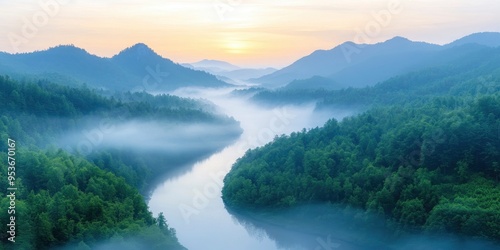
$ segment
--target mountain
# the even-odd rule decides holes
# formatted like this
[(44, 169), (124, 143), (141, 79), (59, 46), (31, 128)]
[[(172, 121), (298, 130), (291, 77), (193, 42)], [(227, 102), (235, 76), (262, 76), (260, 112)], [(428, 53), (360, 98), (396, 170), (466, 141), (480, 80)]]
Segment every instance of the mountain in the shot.
[(259, 69), (247, 68), (230, 71), (220, 72), (216, 74), (218, 75), (241, 81), (247, 81), (248, 79), (262, 77), (262, 76), (270, 74), (276, 71), (276, 68), (272, 68), (268, 67), (270, 68), (263, 68)]
[(227, 62), (216, 60), (210, 60), (206, 59), (201, 61), (187, 64), (186, 66), (190, 67), (190, 66), (195, 69), (207, 71), (211, 73), (219, 72), (224, 71), (231, 71), (241, 69), (238, 66), (231, 64)]
[(491, 47), (499, 47), (500, 45), (500, 33), (496, 32), (484, 32), (480, 33), (476, 33), (466, 36), (451, 43), (445, 46), (451, 47), (458, 46), (466, 44), (470, 44), (472, 43), (486, 46)]
[[(402, 37), (396, 37), (382, 43), (372, 44), (356, 44), (352, 42), (346, 42), (330, 50), (318, 50), (286, 67), (271, 74), (252, 80), (265, 86), (273, 88), (285, 85), (294, 80), (301, 80), (310, 78), (314, 76), (319, 76), (331, 78), (343, 85), (371, 85), (407, 70), (420, 61), (429, 53), (440, 49), (440, 46), (421, 42), (414, 42)], [(346, 79), (351, 77), (355, 78), (348, 80), (356, 82), (353, 84), (347, 84)]]
[(227, 62), (216, 60), (208, 60), (206, 59), (198, 62), (182, 64), (184, 66), (193, 69), (204, 71), (211, 74), (219, 76), (218, 78), (223, 80), (227, 82), (243, 82), (249, 79), (261, 77), (275, 72), (277, 70), (271, 67), (265, 68), (241, 68), (237, 66)]
[(46, 78), (56, 83), (65, 84), (80, 84), (84, 83), (92, 87), (114, 90), (159, 91), (167, 91), (182, 87), (222, 87), (230, 85), (205, 72), (186, 68), (160, 56), (146, 45), (140, 43), (126, 49), (111, 58), (104, 58), (93, 55), (82, 49), (71, 45), (64, 45), (51, 48), (47, 50), (20, 54), (12, 54), (4, 53), (0, 54), (0, 74), (8, 74), (14, 77)]
[(170, 90), (182, 87), (192, 86), (201, 87), (218, 87), (229, 86), (228, 84), (218, 79), (214, 76), (205, 72), (184, 67), (168, 59), (163, 58), (156, 53), (144, 44), (137, 44), (128, 48), (111, 58), (111, 61), (126, 71), (140, 77), (143, 87), (150, 87), (154, 88), (157, 84), (162, 89)]
[[(21, 54), (10, 54), (5, 58), (0, 58), (0, 71), (2, 74), (17, 75), (19, 76), (24, 75), (43, 78), (57, 78), (59, 84), (61, 79), (69, 79), (72, 84), (80, 83), (86, 83), (90, 86), (109, 88), (110, 85), (118, 85), (126, 81), (128, 77), (128, 73), (110, 63), (108, 59), (95, 56), (90, 54), (84, 50), (71, 45), (61, 45), (47, 50)], [(6, 65), (10, 67), (3, 67)]]
[(454, 53), (461, 53), (461, 48), (467, 50), (467, 44), (473, 44), (491, 47), (500, 46), (500, 33), (491, 33), (472, 34), (447, 45), (442, 46), (428, 43), (411, 41), (402, 37), (396, 37), (381, 43), (373, 44), (356, 44), (352, 42), (346, 42), (330, 50), (318, 50), (300, 59), (288, 66), (271, 74), (255, 79), (249, 79), (253, 82), (260, 83), (263, 87), (274, 88), (284, 86), (295, 80), (302, 80), (302, 82), (309, 82), (308, 86), (316, 88), (314, 81), (318, 79), (312, 77), (318, 76), (328, 79), (337, 84), (332, 88), (347, 87), (360, 87), (371, 86), (379, 82), (385, 81), (393, 76), (410, 72), (438, 64), (438, 62), (445, 63), (452, 60), (455, 56), (444, 51), (457, 47)]
[[(266, 90), (258, 89), (250, 99), (263, 106), (290, 105), (297, 105), (314, 102), (318, 103), (316, 107), (318, 110), (339, 109), (360, 111), (370, 107), (382, 105), (401, 105), (408, 102), (427, 99), (445, 95), (456, 96), (471, 95), (489, 93), (500, 93), (500, 47), (494, 48), (476, 44), (466, 44), (437, 52), (432, 62), (427, 64), (421, 69), (400, 75), (396, 75), (387, 80), (366, 88), (346, 88), (340, 89), (337, 82), (330, 83), (320, 76), (305, 80), (296, 80), (285, 87), (274, 90)], [(312, 86), (323, 82), (333, 87), (329, 89), (322, 86)], [(300, 89), (292, 88), (299, 82)]]

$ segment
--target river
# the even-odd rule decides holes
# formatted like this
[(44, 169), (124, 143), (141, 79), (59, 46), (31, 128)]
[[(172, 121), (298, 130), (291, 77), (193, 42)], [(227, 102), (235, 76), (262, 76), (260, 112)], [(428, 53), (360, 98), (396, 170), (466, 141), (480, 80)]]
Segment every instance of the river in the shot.
[(304, 249), (321, 250), (346, 249), (350, 250), (389, 249), (500, 249), (497, 244), (447, 235), (406, 234), (394, 237), (393, 231), (385, 227), (384, 218), (358, 218), (363, 211), (336, 207), (325, 204), (314, 204), (292, 209), (278, 214), (258, 215), (227, 210), (221, 198), (222, 180), (229, 171), (233, 163), (249, 149), (264, 145), (272, 140), (276, 135), (287, 134), (307, 128), (322, 126), (330, 117), (340, 119), (353, 113), (346, 111), (336, 111), (329, 114), (320, 114), (314, 110), (314, 105), (289, 106), (272, 109), (254, 105), (242, 97), (231, 97), (227, 94), (232, 90), (218, 91), (183, 90), (173, 93), (179, 96), (208, 99), (220, 107), (222, 112), (233, 117), (240, 122), (243, 133), (235, 143), (199, 162), (180, 174), (167, 177), (165, 181), (156, 188), (150, 197), (149, 206), (154, 215), (163, 212), (169, 225), (176, 229), (178, 240), (190, 250), (274, 250), (278, 249), (295, 250)]
[(194, 165), (191, 170), (180, 176), (166, 179), (164, 183), (158, 186), (150, 198), (149, 207), (156, 216), (159, 212), (164, 212), (169, 225), (175, 228), (180, 242), (190, 250), (205, 249), (228, 249), (255, 249), (266, 250), (277, 249), (276, 243), (268, 238), (263, 232), (250, 232), (234, 218), (225, 208), (221, 197), (222, 179), (236, 160), (243, 155), (247, 149), (263, 145), (272, 140), (275, 135), (286, 134), (306, 128), (321, 126), (327, 119), (314, 114), (314, 105), (306, 105), (302, 107), (284, 107), (273, 109), (268, 109), (256, 106), (241, 98), (231, 98), (227, 96), (230, 90), (221, 92), (217, 91), (208, 92), (192, 91), (175, 92), (179, 96), (197, 98), (202, 97), (211, 101), (220, 107), (222, 112), (236, 119), (244, 131), (240, 138), (233, 144)]

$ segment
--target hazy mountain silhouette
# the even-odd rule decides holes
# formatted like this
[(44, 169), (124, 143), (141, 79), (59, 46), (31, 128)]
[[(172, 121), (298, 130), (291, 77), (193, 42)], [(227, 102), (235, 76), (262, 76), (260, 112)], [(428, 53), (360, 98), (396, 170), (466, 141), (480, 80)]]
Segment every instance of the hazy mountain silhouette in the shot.
[(224, 72), (220, 72), (219, 74), (226, 77), (239, 80), (246, 81), (249, 79), (261, 77), (275, 72), (277, 69), (270, 67), (266, 68), (260, 68), (256, 69), (252, 68), (248, 68), (230, 71)]
[(86, 83), (88, 86), (116, 90), (147, 90), (152, 91), (171, 90), (181, 87), (195, 86), (200, 87), (216, 87), (229, 86), (228, 84), (205, 72), (186, 68), (160, 56), (144, 44), (137, 44), (110, 58), (104, 58), (93, 55), (84, 50), (71, 45), (58, 46), (47, 50), (20, 54), (10, 54), (4, 53), (0, 54), (0, 73), (19, 77), (23, 76), (48, 78), (48, 79), (61, 84), (73, 84)]
[[(477, 33), (465, 37), (447, 45), (443, 46), (421, 42), (414, 42), (402, 37), (396, 37), (381, 43), (373, 44), (356, 44), (352, 42), (346, 42), (330, 50), (318, 50), (284, 68), (273, 73), (251, 81), (261, 84), (265, 87), (274, 88), (286, 85), (295, 80), (300, 80), (301, 86), (309, 86), (309, 88), (325, 88), (326, 78), (336, 85), (331, 88), (354, 87), (361, 87), (370, 86), (388, 79), (394, 76), (417, 70), (434, 65), (439, 62), (443, 63), (452, 60), (454, 53), (460, 53), (460, 49), (453, 49), (453, 53), (447, 53), (443, 51), (457, 47), (468, 47), (462, 45), (473, 44), (495, 47), (500, 43), (500, 33)], [(323, 77), (323, 78), (313, 78), (317, 76)]]
[(243, 68), (224, 61), (216, 60), (208, 60), (206, 59), (198, 62), (182, 64), (183, 66), (194, 69), (203, 71), (219, 76), (218, 78), (223, 80), (227, 82), (241, 81), (245, 81), (252, 78), (256, 78), (261, 77), (265, 75), (270, 74), (276, 71), (276, 69), (270, 67), (266, 68)]
[(413, 42), (401, 37), (396, 37), (383, 43), (371, 44), (357, 44), (350, 42), (344, 43), (330, 50), (318, 50), (307, 56), (300, 59), (289, 66), (270, 74), (254, 80), (255, 81), (269, 87), (275, 87), (282, 86), (294, 80), (308, 79), (314, 76), (318, 76), (327, 77), (344, 85), (346, 78), (351, 82), (350, 85), (370, 85), (402, 72), (410, 68), (421, 60), (430, 52), (438, 50), (441, 46), (418, 42)]
[(500, 33), (496, 32), (483, 32), (481, 33), (477, 33), (466, 36), (451, 43), (445, 46), (451, 47), (454, 46), (458, 46), (466, 44), (470, 44), (472, 43), (486, 46), (491, 47), (499, 47), (500, 45)]
[(204, 60), (198, 62), (185, 64), (181, 64), (184, 66), (195, 69), (202, 70), (212, 73), (224, 71), (231, 71), (240, 69), (241, 68), (237, 66), (224, 61), (204, 59)]

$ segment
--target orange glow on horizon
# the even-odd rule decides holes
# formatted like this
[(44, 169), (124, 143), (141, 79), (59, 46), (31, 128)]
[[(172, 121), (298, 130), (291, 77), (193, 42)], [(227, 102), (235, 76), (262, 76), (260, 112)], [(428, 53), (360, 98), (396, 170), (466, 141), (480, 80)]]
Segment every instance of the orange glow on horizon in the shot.
[[(224, 60), (241, 66), (258, 67), (282, 67), (318, 49), (330, 49), (343, 42), (353, 40), (358, 32), (371, 22), (378, 20), (377, 14), (386, 10), (391, 1), (400, 2), (402, 9), (401, 13), (390, 16), (390, 22), (370, 39), (372, 43), (383, 41), (396, 36), (404, 36), (413, 40), (446, 43), (471, 33), (485, 31), (500, 31), (500, 15), (500, 3), (493, 0), (480, 0), (468, 3), (459, 3), (449, 0), (431, 4), (420, 1), (388, 0), (333, 1), (329, 0), (311, 0), (269, 1), (257, 0), (235, 1), (187, 0), (150, 0), (146, 1), (124, 0), (119, 3), (103, 0), (74, 1), (51, 9), (41, 5), (36, 1), (20, 0), (1, 4), (10, 10), (0, 17), (0, 29), (6, 39), (0, 39), (0, 50), (11, 53), (41, 50), (61, 44), (73, 44), (99, 56), (110, 57), (129, 46), (141, 42), (146, 44), (162, 56), (177, 62), (192, 62), (204, 59)], [(480, 18), (471, 19), (471, 9), (480, 14)], [(20, 41), (11, 42), (14, 36), (21, 37)], [(22, 32), (33, 30), (27, 38)]]

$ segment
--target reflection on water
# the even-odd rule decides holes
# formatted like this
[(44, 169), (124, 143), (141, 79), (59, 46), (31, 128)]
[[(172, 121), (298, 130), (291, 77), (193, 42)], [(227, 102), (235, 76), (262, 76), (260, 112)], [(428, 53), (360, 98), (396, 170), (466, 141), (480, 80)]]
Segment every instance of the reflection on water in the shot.
[(370, 250), (374, 249), (387, 250), (403, 249), (408, 250), (453, 250), (460, 249), (467, 250), (471, 249), (492, 250), (499, 250), (500, 246), (492, 242), (451, 235), (442, 235), (419, 233), (402, 233), (390, 228), (383, 218), (360, 210), (323, 204), (324, 205), (305, 205), (286, 210), (269, 212), (255, 212), (228, 210), (240, 224), (244, 226), (248, 231), (255, 232), (260, 235), (265, 235), (274, 241), (279, 249), (297, 249), (330, 250), (336, 249), (349, 250)]
[(238, 98), (228, 98), (227, 95), (231, 90), (223, 92), (205, 92), (201, 95), (197, 90), (182, 91), (174, 94), (186, 97), (198, 97), (202, 96), (212, 101), (221, 108), (223, 112), (239, 121), (244, 132), (236, 143), (202, 161), (195, 164), (191, 170), (183, 175), (169, 178), (153, 192), (149, 204), (152, 211), (156, 214), (164, 212), (168, 223), (177, 230), (177, 235), (181, 243), (188, 248), (193, 250), (200, 249), (242, 249), (259, 249), (266, 250), (277, 249), (276, 243), (263, 232), (250, 232), (228, 213), (221, 199), (222, 179), (235, 161), (245, 153), (248, 149), (263, 145), (272, 140), (275, 136), (322, 125), (328, 118), (313, 115), (314, 105), (308, 105), (301, 107), (290, 107), (271, 109), (267, 109), (256, 106)]
[(341, 208), (330, 205), (305, 205), (287, 210), (259, 212), (240, 211), (228, 208), (228, 210), (240, 224), (244, 226), (249, 231), (255, 232), (260, 231), (260, 234), (264, 234), (274, 241), (279, 249), (347, 249), (351, 250), (386, 249), (390, 249), (384, 243), (389, 235), (382, 219), (374, 216), (369, 216), (359, 210), (345, 208)]
[[(189, 249), (245, 250), (306, 249), (319, 250), (342, 249), (418, 249), (478, 249), (487, 250), (500, 248), (490, 243), (450, 236), (402, 235), (395, 235), (394, 230), (388, 229), (384, 218), (368, 215), (363, 211), (335, 207), (331, 205), (310, 205), (273, 213), (250, 213), (226, 209), (221, 198), (222, 180), (229, 170), (232, 164), (249, 149), (268, 143), (276, 135), (289, 133), (322, 125), (330, 117), (335, 114), (320, 115), (314, 112), (314, 105), (306, 105), (302, 107), (289, 107), (270, 110), (259, 107), (237, 98), (227, 98), (228, 89), (225, 93), (215, 92), (210, 93), (192, 90), (174, 93), (186, 97), (205, 97), (221, 107), (223, 112), (241, 122), (244, 132), (236, 143), (195, 164), (192, 169), (180, 175), (171, 176), (153, 192), (149, 204), (154, 213), (164, 212), (168, 223), (177, 230), (177, 235), (181, 243)], [(336, 114), (351, 114), (344, 111)], [(343, 118), (339, 115), (337, 119)]]
[(236, 122), (229, 123), (206, 122), (190, 123), (163, 121), (152, 121), (144, 119), (125, 121), (118, 119), (114, 121), (106, 121), (110, 124), (108, 129), (102, 129), (102, 122), (94, 118), (83, 118), (80, 126), (72, 131), (60, 134), (56, 143), (61, 147), (72, 153), (85, 155), (92, 159), (100, 159), (103, 151), (107, 151), (106, 157), (116, 157), (133, 168), (141, 178), (141, 182), (130, 176), (124, 178), (130, 177), (129, 181), (140, 187), (140, 191), (144, 194), (149, 195), (151, 189), (164, 182), (167, 177), (181, 176), (191, 169), (196, 162), (205, 159), (211, 155), (220, 151), (225, 147), (235, 142), (243, 131)]

